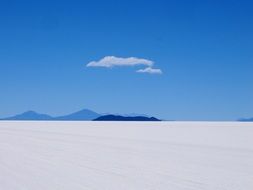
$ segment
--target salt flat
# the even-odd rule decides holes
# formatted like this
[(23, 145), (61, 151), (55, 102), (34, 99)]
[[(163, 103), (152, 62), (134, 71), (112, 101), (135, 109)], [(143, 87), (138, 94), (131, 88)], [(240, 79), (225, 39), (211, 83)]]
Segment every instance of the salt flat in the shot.
[(225, 122), (17, 122), (9, 122), (1, 121), (0, 126), (0, 190), (124, 190), (249, 190), (253, 190), (253, 123)]

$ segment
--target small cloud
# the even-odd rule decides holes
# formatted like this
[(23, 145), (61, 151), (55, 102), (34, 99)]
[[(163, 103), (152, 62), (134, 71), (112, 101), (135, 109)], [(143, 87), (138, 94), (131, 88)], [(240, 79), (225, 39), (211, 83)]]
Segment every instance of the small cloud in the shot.
[(150, 67), (154, 64), (154, 62), (150, 60), (146, 59), (139, 58), (133, 57), (124, 58), (112, 56), (107, 56), (97, 61), (92, 61), (90, 62), (85, 66), (90, 67), (104, 67), (108, 68), (116, 66), (129, 66), (144, 65)]
[(135, 72), (142, 73), (157, 74), (162, 74), (162, 73), (161, 69), (155, 69), (150, 67), (146, 67), (148, 68), (138, 70)]
[(136, 72), (141, 73), (158, 74), (162, 74), (162, 73), (161, 69), (156, 69), (152, 68), (154, 64), (154, 62), (150, 60), (141, 58), (133, 57), (124, 58), (120, 57), (112, 56), (105, 56), (105, 57), (97, 61), (92, 61), (90, 62), (85, 66), (90, 67), (101, 67), (110, 68), (118, 66), (133, 66), (142, 65), (146, 67), (147, 68), (137, 70)]

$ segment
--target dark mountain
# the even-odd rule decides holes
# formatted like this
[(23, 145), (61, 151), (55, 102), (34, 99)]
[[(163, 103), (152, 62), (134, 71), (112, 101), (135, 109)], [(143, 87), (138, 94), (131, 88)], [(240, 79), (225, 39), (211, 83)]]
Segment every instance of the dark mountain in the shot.
[(83, 109), (83, 110), (67, 115), (64, 116), (54, 117), (53, 120), (68, 121), (68, 120), (71, 121), (77, 121), (94, 120), (96, 118), (100, 117), (101, 115), (93, 111), (87, 109)]
[(33, 111), (29, 111), (25, 112), (21, 114), (15, 116), (2, 119), (3, 120), (52, 120), (52, 117), (48, 115), (44, 114), (40, 114)]
[(253, 122), (253, 118), (242, 118), (237, 121), (248, 122)]
[(103, 115), (105, 116), (101, 116), (93, 120), (96, 121), (162, 121), (154, 117), (149, 117), (139, 116), (129, 117), (117, 115)]

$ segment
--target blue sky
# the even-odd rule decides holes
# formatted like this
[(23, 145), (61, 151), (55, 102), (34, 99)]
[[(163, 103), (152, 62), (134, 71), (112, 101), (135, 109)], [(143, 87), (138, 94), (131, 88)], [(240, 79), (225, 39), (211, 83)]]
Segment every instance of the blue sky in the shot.
[[(60, 115), (87, 108), (103, 113), (144, 113), (167, 119), (186, 120), (232, 120), (242, 117), (253, 117), (253, 1), (218, 1), (214, 0), (198, 1), (170, 1), (166, 0), (146, 1), (131, 0), (125, 1), (73, 1), (54, 1), (50, 0), (36, 1), (9, 1), (0, 0), (0, 7), (0, 116), (4, 117), (28, 110), (32, 110), (53, 115)], [(107, 56), (114, 56), (118, 58), (125, 58), (134, 57), (148, 60), (154, 63), (151, 68), (160, 69), (162, 73), (141, 73), (135, 71), (150, 68), (146, 65), (99, 67), (86, 67), (88, 63), (100, 60)]]

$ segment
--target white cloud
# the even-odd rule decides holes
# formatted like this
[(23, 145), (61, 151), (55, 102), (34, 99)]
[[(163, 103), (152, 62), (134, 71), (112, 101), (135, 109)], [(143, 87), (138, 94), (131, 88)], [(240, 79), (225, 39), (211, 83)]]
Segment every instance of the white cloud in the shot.
[(142, 73), (157, 74), (162, 74), (162, 73), (161, 69), (155, 69), (150, 67), (146, 67), (148, 68), (138, 70), (135, 72)]
[(112, 56), (106, 56), (98, 61), (94, 61), (90, 62), (85, 66), (90, 67), (106, 67), (123, 66), (127, 66), (144, 65), (149, 66), (149, 67), (153, 65), (153, 61), (150, 60), (133, 57), (124, 58)]
[(141, 65), (146, 66), (146, 68), (138, 70), (135, 72), (141, 73), (158, 74), (162, 74), (162, 71), (159, 69), (155, 69), (151, 67), (154, 65), (154, 62), (150, 60), (141, 58), (133, 57), (124, 58), (120, 57), (112, 56), (105, 56), (105, 57), (97, 61), (92, 61), (90, 62), (85, 66), (90, 67), (104, 67), (109, 68), (117, 66), (134, 66)]

